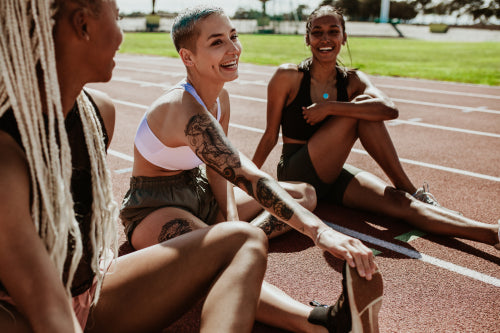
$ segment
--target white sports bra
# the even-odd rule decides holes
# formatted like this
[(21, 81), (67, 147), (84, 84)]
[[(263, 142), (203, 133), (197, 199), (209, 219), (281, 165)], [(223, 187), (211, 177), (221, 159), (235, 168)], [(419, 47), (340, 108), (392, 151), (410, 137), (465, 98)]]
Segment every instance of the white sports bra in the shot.
[[(139, 125), (135, 138), (135, 145), (137, 149), (144, 158), (151, 163), (162, 168), (172, 170), (190, 170), (204, 163), (199, 159), (189, 146), (169, 147), (163, 144), (151, 130), (147, 122), (146, 111)], [(202, 100), (192, 85), (183, 80), (171, 89), (182, 88), (188, 92), (208, 111)], [(220, 121), (221, 113), (219, 98), (217, 98), (217, 121)]]

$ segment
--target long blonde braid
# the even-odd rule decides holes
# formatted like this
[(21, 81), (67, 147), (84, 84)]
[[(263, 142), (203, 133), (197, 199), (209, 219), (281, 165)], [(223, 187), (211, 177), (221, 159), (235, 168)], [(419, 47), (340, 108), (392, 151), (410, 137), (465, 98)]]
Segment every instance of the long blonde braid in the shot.
[[(70, 287), (83, 250), (79, 225), (75, 218), (72, 195), (70, 189), (72, 171), (71, 154), (64, 122), (58, 81), (53, 37), (52, 33), (55, 10), (52, 1), (42, 0), (0, 0), (0, 7), (0, 61), (0, 117), (11, 107), (16, 119), (29, 166), (32, 188), (32, 205), (31, 209), (33, 221), (46, 246), (48, 252), (62, 278), (68, 251), (68, 238), (75, 239), (66, 287), (69, 296)], [(93, 201), (90, 239), (93, 249), (92, 268), (97, 277), (99, 291), (103, 276), (99, 269), (100, 259), (106, 249), (112, 248), (116, 256), (117, 235), (116, 228), (117, 206), (113, 199), (110, 174), (106, 166), (105, 150), (101, 126), (91, 102), (82, 91), (77, 101), (90, 159), (93, 197)], [(42, 110), (46, 110), (48, 121), (47, 132)]]

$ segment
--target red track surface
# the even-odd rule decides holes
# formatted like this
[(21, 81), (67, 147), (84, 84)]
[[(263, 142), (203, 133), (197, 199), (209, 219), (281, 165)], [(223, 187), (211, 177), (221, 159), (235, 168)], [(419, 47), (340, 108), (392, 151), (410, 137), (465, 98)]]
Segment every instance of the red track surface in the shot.
[[(336, 227), (345, 228), (378, 252), (377, 262), (384, 275), (385, 287), (384, 303), (380, 315), (381, 332), (500, 332), (500, 252), (489, 246), (466, 240), (426, 235), (405, 241), (394, 238), (415, 231), (412, 227), (401, 222), (339, 207), (320, 205), (315, 213)], [(388, 123), (388, 128), (407, 173), (417, 186), (425, 181), (431, 184), (431, 191), (444, 206), (461, 211), (465, 216), (493, 224), (500, 218), (500, 88), (409, 79), (381, 77), (372, 77), (372, 81), (395, 101), (400, 110), (399, 120)], [(108, 159), (112, 170), (116, 200), (120, 203), (128, 187), (133, 153), (133, 140), (138, 123), (145, 110), (163, 91), (184, 77), (184, 69), (179, 59), (125, 55), (119, 55), (111, 83), (88, 85), (107, 93), (115, 102), (117, 111), (116, 128)], [(270, 242), (269, 263), (266, 279), (305, 304), (314, 299), (326, 303), (334, 303), (340, 292), (341, 262), (317, 249), (310, 240), (294, 231)], [(232, 111), (229, 135), (234, 144), (247, 156), (252, 156), (265, 125), (266, 109), (266, 85), (275, 68), (270, 67), (240, 64), (240, 80), (226, 84), (231, 96)], [(357, 143), (348, 161), (387, 180), (380, 169)], [(167, 331), (197, 331), (196, 311), (184, 317)], [(275, 176), (275, 167), (280, 156), (281, 145), (277, 145), (264, 166), (264, 170)], [(257, 323), (253, 332), (279, 332)]]

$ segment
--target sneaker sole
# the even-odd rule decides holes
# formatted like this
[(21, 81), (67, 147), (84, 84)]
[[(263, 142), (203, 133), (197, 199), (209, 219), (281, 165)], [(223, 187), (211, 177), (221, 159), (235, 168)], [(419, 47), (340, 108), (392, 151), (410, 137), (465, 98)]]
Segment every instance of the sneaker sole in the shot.
[(378, 319), (378, 314), (382, 305), (383, 291), (383, 281), (381, 273), (377, 270), (372, 276), (372, 279), (369, 281), (362, 277), (360, 277), (355, 268), (351, 268), (346, 262), (346, 276), (345, 276), (352, 321), (352, 333), (375, 333), (379, 332)]

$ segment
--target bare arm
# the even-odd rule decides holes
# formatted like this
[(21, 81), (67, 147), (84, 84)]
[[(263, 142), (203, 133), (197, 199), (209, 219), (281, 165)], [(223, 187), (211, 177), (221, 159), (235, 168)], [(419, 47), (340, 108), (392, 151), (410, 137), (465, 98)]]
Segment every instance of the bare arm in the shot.
[(397, 118), (399, 113), (393, 102), (381, 91), (373, 85), (364, 73), (357, 71), (356, 74), (351, 74), (349, 78), (349, 88), (350, 102), (326, 101), (328, 102), (315, 103), (308, 107), (303, 108), (303, 113), (304, 117), (309, 124), (313, 125), (323, 120), (328, 116), (340, 116), (372, 121), (384, 121)]
[(0, 167), (0, 223), (0, 278), (6, 289), (17, 305), (18, 310), (25, 315), (35, 332), (82, 332), (71, 307), (70, 301), (67, 296), (64, 287), (43, 243), (35, 229), (30, 212), (30, 180), (28, 166), (23, 152), (8, 134), (0, 132), (0, 156), (10, 156), (1, 160)]
[(108, 136), (108, 147), (112, 140), (114, 132), (115, 118), (115, 109), (114, 105), (108, 95), (100, 91), (86, 88), (87, 92), (91, 95), (98, 108), (104, 123)]
[(257, 147), (252, 160), (257, 167), (261, 168), (270, 153), (277, 143), (280, 129), (282, 110), (285, 105), (290, 88), (289, 85), (293, 81), (293, 77), (296, 72), (288, 68), (280, 67), (271, 79), (268, 85), (267, 108), (267, 119), (265, 131)]
[(360, 274), (369, 278), (375, 269), (372, 252), (358, 240), (334, 231), (309, 211), (301, 206), (271, 177), (257, 168), (248, 158), (238, 152), (225, 135), (220, 125), (207, 114), (194, 114), (188, 122), (185, 131), (190, 146), (200, 159), (204, 161), (206, 165), (214, 170), (226, 179), (239, 187), (251, 196), (273, 215), (311, 238), (321, 248), (340, 258), (347, 260), (352, 267), (357, 266)]
[[(212, 168), (207, 168), (206, 172), (208, 181), (216, 199), (219, 207), (224, 219), (227, 221), (238, 221), (239, 217), (235, 197), (233, 184), (228, 181), (224, 178)], [(229, 97), (227, 91), (223, 90), (219, 97), (221, 106), (222, 114), (220, 121), (220, 124), (224, 132), (225, 136), (227, 136), (229, 127), (230, 113)]]

